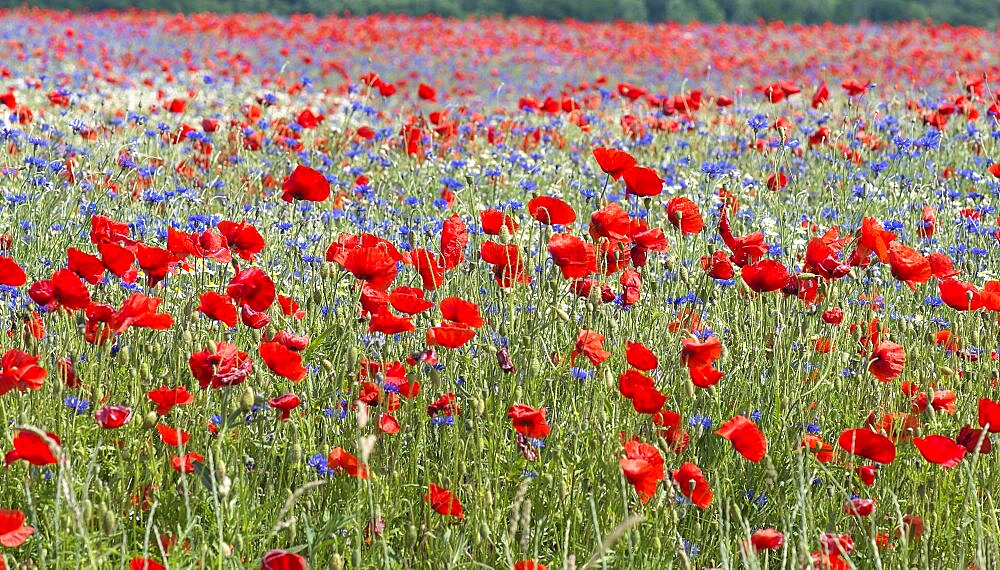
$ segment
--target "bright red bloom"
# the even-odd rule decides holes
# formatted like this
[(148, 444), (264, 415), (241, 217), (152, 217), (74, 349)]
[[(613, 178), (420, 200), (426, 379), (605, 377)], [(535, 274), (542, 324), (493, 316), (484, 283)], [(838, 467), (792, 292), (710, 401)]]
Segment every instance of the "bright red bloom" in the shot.
[(194, 462), (204, 463), (204, 457), (200, 454), (195, 452), (191, 452), (180, 456), (175, 456), (171, 458), (171, 466), (175, 471), (190, 474), (195, 472)]
[(554, 262), (560, 269), (564, 278), (570, 279), (583, 277), (595, 271), (597, 263), (595, 246), (573, 235), (564, 233), (556, 233), (551, 236), (548, 246), (548, 250)]
[(226, 293), (236, 304), (245, 305), (255, 311), (260, 312), (266, 311), (273, 303), (275, 299), (275, 287), (271, 278), (261, 269), (255, 267), (241, 270), (232, 278), (227, 287)]
[(603, 209), (596, 211), (591, 215), (591, 219), (589, 231), (592, 237), (596, 238), (605, 238), (614, 241), (626, 242), (630, 240), (631, 220), (628, 214), (616, 203), (611, 203)]
[(384, 413), (379, 415), (378, 424), (379, 430), (386, 434), (391, 435), (398, 433), (401, 427), (397, 419), (392, 414)]
[(4, 285), (14, 287), (18, 287), (23, 286), (26, 282), (26, 275), (22, 268), (10, 257), (0, 256), (0, 285)]
[(975, 310), (983, 308), (983, 300), (978, 289), (972, 284), (954, 279), (947, 279), (939, 282), (939, 289), (942, 301), (949, 306), (960, 311)]
[(173, 271), (179, 260), (174, 254), (163, 248), (145, 246), (147, 245), (140, 243), (137, 246), (135, 257), (140, 269), (146, 274), (148, 286), (153, 287), (162, 281), (169, 273)]
[(664, 181), (653, 168), (633, 166), (622, 171), (620, 178), (625, 182), (627, 196), (628, 195), (647, 197), (661, 195)]
[(658, 367), (658, 359), (652, 351), (640, 342), (626, 341), (626, 358), (629, 365), (639, 370), (646, 371), (653, 370)]
[(654, 446), (634, 440), (625, 441), (625, 458), (620, 459), (620, 465), (627, 481), (634, 486), (639, 497), (642, 502), (648, 502), (655, 494), (660, 481), (664, 479), (664, 460), (659, 450)]
[(912, 248), (893, 242), (888, 249), (888, 262), (891, 268), (892, 275), (897, 279), (906, 283), (911, 289), (915, 289), (916, 284), (926, 283), (932, 275), (932, 270), (928, 259)]
[(418, 314), (434, 306), (433, 302), (429, 301), (425, 298), (423, 289), (410, 287), (401, 286), (395, 288), (388, 296), (388, 301), (396, 311), (408, 314)]
[(545, 417), (545, 407), (541, 408), (535, 409), (525, 404), (518, 403), (510, 407), (507, 415), (511, 420), (516, 431), (528, 437), (541, 439), (549, 435), (550, 431), (550, 427), (547, 423)]
[(461, 217), (454, 213), (449, 219), (444, 222), (441, 234), (441, 257), (443, 261), (443, 269), (448, 270), (454, 268), (460, 263), (465, 260), (465, 249), (468, 244), (469, 239), (467, 227)]
[(31, 355), (18, 349), (9, 349), (0, 360), (0, 397), (14, 389), (23, 392), (40, 389), (47, 374), (46, 370), (37, 365), (40, 357)]
[[(9, 466), (15, 461), (22, 459), (33, 465), (40, 466), (57, 463), (57, 459), (52, 449), (43, 437), (32, 431), (18, 430), (13, 439), (13, 449), (5, 454), (5, 465)], [(56, 452), (61, 451), (61, 441), (54, 433), (46, 433), (46, 436), (54, 442)]]
[(542, 564), (532, 560), (521, 560), (514, 563), (512, 570), (549, 570), (546, 566)]
[(727, 209), (723, 208), (719, 224), (719, 233), (727, 247), (732, 251), (731, 261), (741, 267), (758, 261), (769, 249), (769, 245), (763, 241), (765, 236), (759, 231), (743, 236), (734, 236), (729, 220)]
[(968, 425), (964, 425), (960, 430), (956, 438), (957, 442), (965, 447), (968, 453), (974, 453), (978, 450), (981, 453), (986, 454), (991, 452), (992, 446), (988, 434), (984, 435), (985, 430), (972, 428)]
[(721, 341), (714, 334), (703, 341), (689, 338), (682, 340), (682, 344), (680, 356), (682, 364), (690, 368), (699, 368), (713, 364), (721, 355), (722, 349)]
[(188, 432), (162, 424), (157, 424), (156, 427), (164, 444), (173, 447), (179, 447), (186, 444), (190, 439), (190, 435)]
[(883, 341), (878, 344), (872, 354), (872, 360), (869, 366), (869, 371), (879, 380), (883, 382), (887, 382), (896, 378), (901, 374), (906, 362), (904, 348), (900, 345), (887, 341)]
[(226, 220), (216, 225), (225, 238), (231, 252), (246, 260), (251, 261), (255, 259), (258, 253), (262, 251), (265, 246), (265, 242), (263, 238), (256, 228), (246, 222), (234, 222)]
[(297, 165), (293, 171), (284, 181), (282, 185), (283, 192), (281, 199), (289, 203), (295, 200), (303, 200), (317, 202), (322, 202), (330, 196), (330, 184), (321, 173), (307, 166)]
[(994, 401), (987, 398), (980, 398), (978, 402), (978, 422), (981, 427), (988, 430), (991, 434), (1000, 432), (1000, 403)]
[(189, 366), (193, 375), (198, 381), (201, 388), (206, 389), (210, 387), (218, 389), (243, 383), (250, 373), (252, 365), (252, 361), (245, 352), (239, 351), (235, 345), (227, 342), (218, 342), (214, 353), (207, 350), (192, 354), (189, 360)]
[(52, 299), (58, 303), (62, 307), (72, 310), (86, 309), (90, 302), (90, 294), (86, 287), (78, 276), (74, 272), (69, 269), (60, 269), (53, 274), (51, 281)]
[(711, 257), (707, 256), (702, 256), (700, 260), (702, 267), (711, 278), (726, 280), (733, 278), (735, 273), (732, 264), (723, 251), (715, 251)]
[(704, 222), (697, 206), (693, 201), (685, 197), (673, 197), (668, 202), (666, 207), (669, 221), (674, 227), (678, 229), (684, 234), (696, 234), (701, 232), (704, 227)]
[(765, 259), (750, 265), (744, 266), (741, 270), (741, 277), (750, 289), (758, 293), (776, 291), (785, 287), (791, 279), (789, 272), (780, 262), (770, 259)]
[(295, 393), (287, 393), (271, 399), (267, 402), (271, 407), (279, 410), (280, 414), (278, 419), (283, 421), (290, 419), (290, 415), (292, 410), (301, 404), (301, 400)]
[(357, 278), (368, 283), (373, 288), (384, 291), (395, 279), (398, 272), (396, 265), (398, 259), (389, 248), (377, 245), (354, 248), (348, 252), (343, 263), (344, 268)]
[(464, 300), (458, 297), (448, 297), (441, 300), (439, 304), (444, 319), (465, 325), (474, 328), (478, 328), (482, 326), (483, 322), (478, 305), (472, 302)]
[(210, 291), (203, 293), (199, 296), (200, 304), (197, 310), (211, 319), (219, 321), (231, 328), (236, 326), (237, 318), (237, 310), (230, 296)]
[(129, 423), (132, 417), (132, 412), (131, 408), (124, 406), (104, 406), (95, 413), (95, 419), (100, 426), (105, 429), (113, 429), (121, 427)]
[(294, 382), (298, 382), (305, 378), (307, 371), (302, 365), (302, 357), (296, 352), (291, 350), (284, 345), (278, 342), (262, 342), (259, 348), (259, 353), (268, 368), (276, 374)]
[[(68, 268), (90, 284), (97, 284), (102, 278), (105, 270), (105, 266), (101, 259), (74, 248), (67, 248)], [(2, 269), (3, 264), (0, 258), (0, 269)]]
[(583, 353), (594, 366), (598, 366), (612, 355), (603, 349), (604, 336), (591, 330), (583, 329), (578, 334), (575, 347), (571, 354), (571, 363), (578, 356)]
[(260, 570), (308, 570), (309, 566), (304, 557), (298, 554), (290, 553), (283, 550), (271, 550), (263, 556)]
[(367, 467), (360, 464), (358, 458), (341, 447), (337, 447), (332, 450), (328, 456), (327, 463), (329, 469), (335, 470), (339, 473), (346, 473), (350, 476), (362, 479), (367, 479), (369, 475)]
[(464, 345), (475, 336), (476, 330), (466, 325), (450, 321), (444, 321), (440, 325), (430, 328), (426, 334), (426, 341), (429, 346), (442, 346), (448, 348), (458, 348)]
[(862, 225), (859, 231), (859, 238), (858, 249), (856, 254), (863, 262), (867, 260), (871, 253), (875, 253), (883, 263), (889, 262), (889, 244), (898, 237), (893, 233), (886, 230), (883, 227), (875, 218), (869, 217), (865, 217), (862, 221)]
[(119, 310), (114, 312), (110, 320), (110, 325), (114, 332), (121, 333), (133, 326), (155, 330), (165, 330), (170, 328), (174, 322), (171, 315), (164, 313), (156, 313), (163, 300), (159, 298), (149, 297), (141, 293), (132, 293)]
[(25, 517), (24, 513), (19, 510), (14, 510), (0, 509), (0, 545), (9, 548), (17, 548), (22, 544), (33, 534), (35, 529), (33, 527), (24, 525)]
[(708, 483), (701, 470), (696, 464), (689, 462), (684, 462), (678, 470), (673, 472), (672, 477), (673, 481), (678, 485), (680, 492), (697, 506), (702, 509), (707, 509), (711, 504), (713, 497), (713, 493)]
[(951, 468), (957, 466), (965, 456), (968, 450), (965, 446), (945, 436), (939, 435), (929, 435), (922, 438), (913, 438), (913, 442), (924, 458), (929, 462), (939, 464), (946, 468)]
[(576, 221), (576, 212), (569, 204), (558, 198), (547, 196), (538, 196), (529, 201), (528, 206), (528, 210), (531, 216), (538, 221), (544, 224), (551, 225), (565, 225)]
[(765, 456), (767, 449), (767, 442), (764, 436), (754, 422), (744, 416), (735, 416), (720, 426), (714, 433), (730, 441), (734, 449), (744, 457), (753, 463), (757, 463)]
[(480, 212), (480, 219), (483, 233), (490, 235), (500, 235), (502, 228), (506, 228), (511, 235), (518, 229), (519, 224), (512, 218), (500, 211), (491, 209)]
[(194, 399), (192, 394), (187, 391), (186, 387), (182, 386), (174, 388), (168, 388), (164, 385), (154, 390), (147, 392), (147, 397), (157, 406), (156, 411), (158, 415), (163, 416), (167, 415), (174, 406), (192, 404)]
[(450, 516), (457, 518), (464, 518), (461, 502), (448, 490), (433, 483), (430, 483), (428, 492), (423, 496), (423, 500), (431, 505), (434, 510), (441, 515)]
[(768, 528), (755, 531), (751, 536), (750, 542), (757, 553), (763, 550), (776, 550), (784, 546), (786, 540), (782, 532)]
[(592, 152), (599, 165), (602, 170), (616, 180), (620, 179), (626, 170), (636, 165), (637, 160), (627, 152), (611, 148), (595, 147)]
[(878, 463), (889, 464), (896, 458), (896, 448), (891, 439), (868, 429), (847, 429), (842, 432), (838, 439), (838, 445), (845, 450), (853, 454)]
[(716, 384), (724, 376), (723, 372), (719, 371), (710, 365), (699, 367), (689, 367), (689, 375), (692, 382), (696, 387), (703, 388), (708, 388)]

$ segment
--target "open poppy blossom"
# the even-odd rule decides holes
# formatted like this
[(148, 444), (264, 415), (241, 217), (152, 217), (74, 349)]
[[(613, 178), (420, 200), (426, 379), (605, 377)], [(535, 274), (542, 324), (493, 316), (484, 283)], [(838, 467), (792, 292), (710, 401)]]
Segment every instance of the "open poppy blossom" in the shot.
[(196, 309), (211, 319), (221, 322), (231, 328), (236, 327), (237, 317), (237, 310), (230, 295), (224, 295), (213, 292), (206, 292), (199, 295), (200, 305)]
[(312, 168), (299, 164), (284, 181), (282, 185), (283, 193), (281, 197), (283, 201), (291, 203), (295, 200), (302, 200), (316, 202), (322, 202), (330, 196), (330, 184), (322, 174)]
[(424, 501), (431, 505), (432, 509), (439, 514), (446, 516), (451, 516), (460, 519), (464, 517), (463, 508), (461, 502), (448, 490), (430, 482), (428, 491), (423, 498)]
[(207, 350), (194, 353), (189, 357), (189, 368), (202, 389), (213, 388), (218, 389), (243, 383), (249, 375), (252, 367), (252, 361), (246, 352), (239, 351), (235, 345), (227, 342), (220, 342), (215, 344), (215, 351)]
[(634, 440), (625, 441), (625, 457), (619, 460), (623, 474), (627, 481), (632, 484), (642, 502), (648, 502), (655, 494), (659, 484), (664, 478), (664, 460), (658, 449), (651, 445)]
[(668, 202), (666, 207), (668, 219), (673, 226), (678, 229), (684, 234), (696, 234), (701, 232), (704, 227), (704, 222), (697, 206), (693, 201), (685, 197), (673, 197)]
[(124, 406), (105, 406), (96, 412), (95, 419), (100, 426), (105, 429), (113, 429), (121, 427), (129, 423), (132, 418), (132, 412), (131, 408)]
[(5, 454), (5, 465), (9, 465), (18, 460), (23, 460), (33, 465), (42, 466), (57, 463), (58, 459), (55, 454), (61, 450), (61, 441), (54, 433), (46, 433), (48, 440), (35, 432), (26, 430), (18, 430), (13, 439), (13, 449)]
[(570, 279), (584, 277), (596, 270), (597, 263), (596, 252), (593, 244), (586, 243), (581, 239), (570, 234), (556, 233), (551, 236), (548, 246), (548, 250), (554, 262), (560, 269), (564, 278)]
[(164, 444), (173, 447), (177, 447), (185, 445), (190, 439), (191, 435), (186, 431), (178, 429), (162, 424), (157, 424), (156, 428)]
[(550, 428), (545, 419), (545, 408), (534, 409), (527, 405), (518, 403), (510, 407), (507, 415), (511, 420), (516, 431), (528, 437), (540, 439), (547, 437), (550, 432)]
[(341, 447), (337, 447), (332, 450), (328, 456), (327, 461), (328, 468), (339, 473), (345, 473), (353, 477), (366, 480), (369, 476), (367, 467), (360, 464), (358, 458)]
[(34, 534), (34, 528), (30, 526), (24, 525), (25, 517), (24, 513), (19, 510), (0, 509), (0, 545), (9, 548), (16, 548), (20, 546), (29, 538)]
[(583, 329), (578, 334), (575, 347), (571, 354), (571, 361), (575, 361), (576, 357), (582, 354), (595, 366), (599, 366), (604, 361), (611, 356), (611, 353), (604, 350), (603, 345), (605, 338), (603, 335), (590, 330)]
[(892, 441), (885, 436), (867, 429), (847, 429), (842, 432), (838, 439), (838, 445), (843, 449), (853, 454), (878, 463), (885, 464), (892, 463), (896, 455), (896, 448)]
[(753, 463), (757, 463), (765, 456), (767, 449), (767, 442), (764, 436), (754, 422), (744, 416), (735, 416), (727, 421), (714, 433), (730, 441), (734, 449), (744, 457)]
[(272, 372), (293, 382), (298, 382), (305, 378), (307, 371), (302, 365), (302, 357), (296, 352), (291, 350), (280, 342), (261, 342), (258, 351), (265, 364)]
[(21, 267), (10, 257), (0, 256), (0, 285), (15, 287), (23, 286), (26, 282), (27, 278), (25, 273)]
[(649, 371), (658, 368), (658, 359), (652, 351), (640, 342), (626, 341), (626, 358), (629, 365), (641, 371)]
[(791, 276), (786, 267), (776, 260), (765, 259), (741, 268), (741, 277), (750, 289), (759, 293), (776, 291), (785, 287), (791, 281)]
[(305, 558), (301, 555), (281, 550), (270, 550), (262, 558), (260, 570), (309, 570), (309, 566)]
[(785, 542), (784, 534), (777, 530), (768, 528), (755, 531), (751, 536), (751, 543), (755, 551), (759, 552), (763, 550), (777, 550), (784, 546)]
[(620, 178), (625, 182), (626, 194), (631, 195), (644, 197), (657, 196), (662, 193), (664, 181), (654, 169), (645, 167), (631, 166), (620, 172)]
[(924, 458), (929, 462), (938, 464), (945, 468), (951, 468), (957, 466), (965, 456), (968, 450), (965, 446), (945, 436), (939, 435), (929, 435), (922, 438), (913, 438), (913, 443)]
[(883, 341), (876, 346), (872, 354), (872, 359), (868, 368), (871, 373), (879, 380), (883, 382), (888, 382), (898, 377), (902, 372), (905, 366), (906, 361), (904, 348), (900, 345), (887, 341)]
[(626, 170), (636, 165), (636, 159), (627, 152), (611, 148), (595, 147), (592, 152), (599, 165), (602, 170), (616, 180), (620, 179)]
[(564, 201), (558, 198), (547, 196), (538, 196), (529, 201), (528, 207), (529, 214), (535, 219), (543, 224), (552, 225), (566, 225), (575, 221), (577, 216), (575, 210), (568, 204)]
[(21, 392), (41, 389), (48, 371), (37, 365), (40, 357), (31, 355), (18, 349), (13, 348), (6, 351), (0, 361), (0, 397), (15, 389)]
[(291, 411), (301, 404), (301, 400), (295, 393), (287, 393), (280, 396), (269, 399), (268, 404), (273, 408), (279, 410), (279, 421), (286, 421), (290, 419)]
[(702, 471), (696, 464), (689, 462), (684, 462), (680, 468), (672, 473), (672, 479), (677, 485), (682, 495), (688, 498), (695, 505), (702, 509), (707, 509), (711, 504), (713, 497), (713, 493)]

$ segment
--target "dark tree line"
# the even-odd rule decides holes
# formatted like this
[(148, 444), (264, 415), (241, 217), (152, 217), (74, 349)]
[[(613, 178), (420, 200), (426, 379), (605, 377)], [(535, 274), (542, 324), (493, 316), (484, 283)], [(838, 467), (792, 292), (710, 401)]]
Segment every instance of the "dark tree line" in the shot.
[[(655, 21), (751, 22), (759, 19), (812, 23), (829, 21), (848, 22), (864, 19), (872, 21), (892, 21), (918, 19), (929, 19), (957, 24), (992, 25), (1000, 20), (1000, 1), (995, 0), (624, 0), (34, 0), (31, 5), (65, 9), (122, 9), (131, 7), (182, 12), (270, 12), (278, 14), (348, 12), (357, 16), (376, 13), (433, 14), (462, 17), (472, 15), (534, 16), (552, 19)], [(25, 0), (0, 0), (0, 7), (20, 6)]]

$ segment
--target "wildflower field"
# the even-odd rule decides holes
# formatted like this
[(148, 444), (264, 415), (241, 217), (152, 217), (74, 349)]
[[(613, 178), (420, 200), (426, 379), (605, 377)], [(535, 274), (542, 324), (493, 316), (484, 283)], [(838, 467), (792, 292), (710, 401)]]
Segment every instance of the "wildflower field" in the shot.
[(1000, 467), (990, 441), (1000, 429), (1000, 218), (1000, 171), (997, 30), (916, 24), (834, 26), (584, 23), (533, 20), (176, 15), (141, 12), (79, 14), (20, 9), (0, 12), (0, 417), (0, 568), (380, 568), (606, 569), (617, 568), (995, 568), (1000, 557)]

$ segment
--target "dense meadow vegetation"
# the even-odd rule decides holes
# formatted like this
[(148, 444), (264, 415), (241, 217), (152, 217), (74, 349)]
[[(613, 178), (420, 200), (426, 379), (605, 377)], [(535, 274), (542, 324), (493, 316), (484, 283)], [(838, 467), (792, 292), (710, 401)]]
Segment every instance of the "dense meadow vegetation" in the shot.
[(999, 431), (1000, 183), (996, 32), (919, 24), (837, 26), (596, 24), (397, 17), (341, 18), (0, 11), (0, 317), (0, 412), (6, 423), (0, 442), (0, 568), (854, 568), (992, 568), (1000, 557), (999, 468), (990, 440)]

